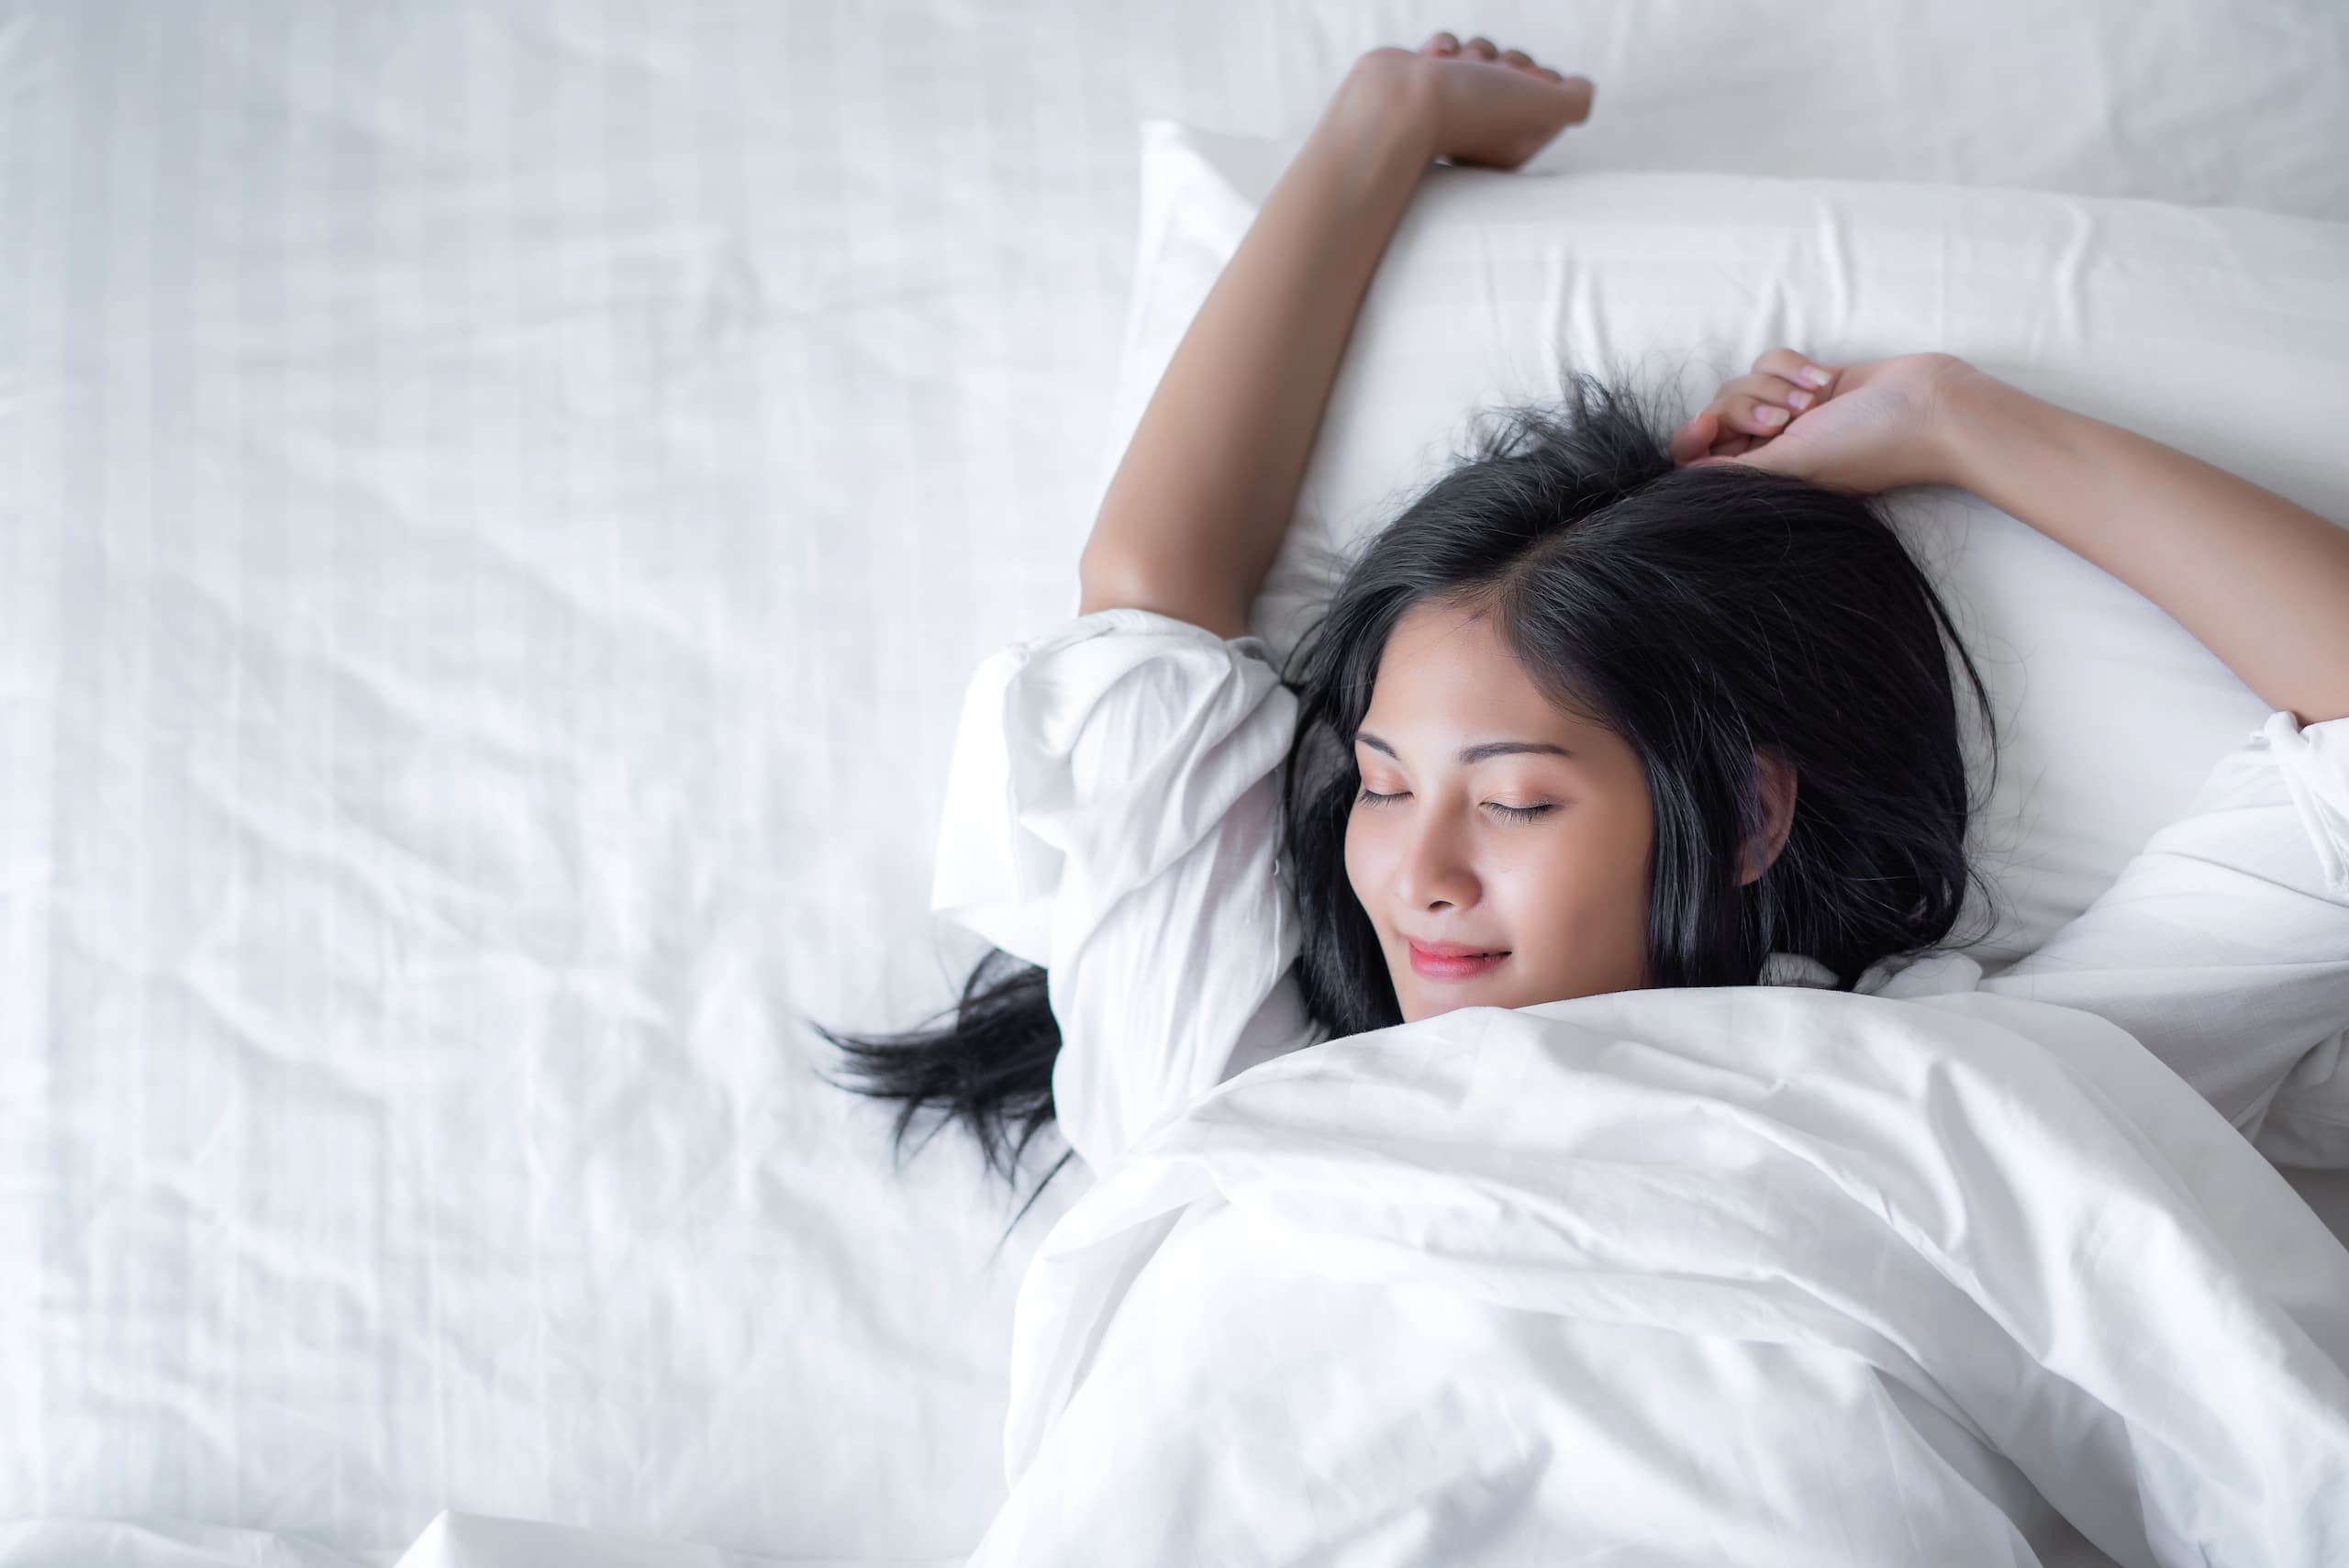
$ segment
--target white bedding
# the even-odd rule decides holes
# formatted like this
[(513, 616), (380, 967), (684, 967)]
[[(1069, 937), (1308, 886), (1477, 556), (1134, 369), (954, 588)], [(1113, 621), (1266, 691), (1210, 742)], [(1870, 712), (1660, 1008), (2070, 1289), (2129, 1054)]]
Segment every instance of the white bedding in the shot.
[(1260, 1063), (1150, 1131), (1047, 1236), (1019, 1295), (1006, 1458), (1014, 1491), (972, 1565), (1216, 1562), (1491, 1565), (1609, 1561), (1798, 1568), (2105, 1561), (2131, 1564), (2334, 1564), (2349, 1552), (2349, 1254), (2212, 1108), (2120, 1028), (2076, 1010), (1979, 995), (1909, 999), (1741, 987), (1618, 994), (1515, 1009), (1468, 1007)]
[[(956, 1138), (893, 1170), (883, 1112), (822, 1088), (804, 1014), (852, 1029), (906, 1025), (943, 1002), (974, 951), (927, 919), (931, 837), (962, 686), (983, 654), (1066, 613), (1094, 502), (1132, 269), (1141, 119), (1163, 117), (1260, 136), (1299, 130), (1358, 50), (1462, 21), (1428, 6), (1217, 1), (582, 6), (18, 0), (0, 6), (0, 1562), (229, 1561), (400, 1559), (440, 1517), (548, 1521), (780, 1559), (958, 1560), (1000, 1506), (1011, 1302), (1028, 1255), (1078, 1187), (1065, 1176), (996, 1256), (1013, 1207)], [(1602, 167), (1937, 182), (2236, 205), (2349, 220), (2348, 17), (2321, 6), (2113, 0), (1747, 7), (1662, 0), (1582, 9), (1489, 5), (1475, 23), (1590, 70), (1603, 88), (1586, 150)], [(464, 1562), (534, 1560), (493, 1530)]]

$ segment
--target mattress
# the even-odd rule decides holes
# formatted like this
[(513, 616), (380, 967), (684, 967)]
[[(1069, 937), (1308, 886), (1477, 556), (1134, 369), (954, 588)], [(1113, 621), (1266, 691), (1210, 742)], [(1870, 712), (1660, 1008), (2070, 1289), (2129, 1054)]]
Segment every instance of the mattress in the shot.
[[(362, 1562), (618, 1561), (957, 1562), (1000, 1505), (1009, 1307), (1027, 1257), (1080, 1185), (1064, 1175), (1026, 1218), (957, 1136), (894, 1161), (884, 1110), (824, 1085), (830, 1055), (807, 1027), (903, 1028), (944, 1004), (977, 951), (927, 916), (932, 841), (959, 694), (981, 656), (1071, 613), (1133, 273), (1141, 120), (1292, 137), (1359, 51), (1458, 22), (1404, 4), (908, 0), (896, 6), (138, 3), (0, 5), (0, 1562)], [(2313, 5), (1821, 3), (1787, 10), (1663, 4), (1485, 7), (1476, 25), (1599, 81), (1582, 155), (1613, 168), (2006, 186), (2349, 219), (2349, 17)]]

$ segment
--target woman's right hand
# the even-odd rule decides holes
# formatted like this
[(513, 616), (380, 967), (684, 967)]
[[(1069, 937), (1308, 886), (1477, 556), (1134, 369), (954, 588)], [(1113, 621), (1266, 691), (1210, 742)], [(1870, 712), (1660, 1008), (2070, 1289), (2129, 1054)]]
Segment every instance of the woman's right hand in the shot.
[(1945, 436), (1957, 386), (1980, 373), (1960, 358), (1937, 352), (1906, 355), (1843, 367), (1821, 364), (1782, 347), (1762, 354), (1749, 373), (1724, 384), (1711, 403), (1673, 436), (1671, 456), (1682, 466), (1730, 461), (1859, 494), (1870, 494), (1905, 484), (1949, 482), (1950, 462)]

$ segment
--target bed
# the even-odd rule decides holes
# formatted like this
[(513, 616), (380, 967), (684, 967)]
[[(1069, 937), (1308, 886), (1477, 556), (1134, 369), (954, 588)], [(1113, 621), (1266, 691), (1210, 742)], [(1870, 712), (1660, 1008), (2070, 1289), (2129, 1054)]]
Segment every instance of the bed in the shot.
[[(932, 837), (962, 687), (984, 654), (1072, 612), (1074, 562), (1152, 341), (1136, 325), (1145, 121), (1276, 144), (1300, 134), (1355, 54), (1451, 25), (1571, 61), (1601, 84), (1577, 166), (1635, 174), (1865, 182), (2267, 217), (2301, 233), (2349, 221), (2349, 20), (2321, 6), (1983, 5), (1611, 6), (1564, 25), (1551, 7), (1296, 5), (271, 5), (0, 6), (0, 1562), (961, 1562), (1001, 1505), (1010, 1311), (1025, 1262), (1081, 1186), (1065, 1174), (998, 1247), (1017, 1203), (952, 1136), (896, 1164), (883, 1109), (824, 1088), (808, 1026), (899, 1028), (942, 1005), (979, 949), (930, 918)], [(2289, 1170), (2299, 1194), (2349, 1239), (2349, 1180)], [(2302, 455), (2309, 484), (2340, 483), (2321, 449)]]

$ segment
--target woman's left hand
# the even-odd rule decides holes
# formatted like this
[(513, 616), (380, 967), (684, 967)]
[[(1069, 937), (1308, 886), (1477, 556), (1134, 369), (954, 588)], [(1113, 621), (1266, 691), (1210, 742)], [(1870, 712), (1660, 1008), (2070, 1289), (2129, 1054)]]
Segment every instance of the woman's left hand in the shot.
[(1957, 388), (1982, 377), (1966, 361), (1944, 353), (1910, 354), (1847, 366), (1823, 365), (1786, 347), (1763, 353), (1749, 373), (1724, 383), (1710, 404), (1673, 435), (1670, 452), (1677, 465), (1733, 462), (1865, 495), (1906, 484), (1947, 482), (1951, 462), (1946, 440)]
[(1430, 119), (1431, 156), (1458, 163), (1513, 171), (1530, 160), (1568, 126), (1583, 122), (1590, 112), (1595, 88), (1588, 77), (1566, 75), (1539, 64), (1522, 50), (1501, 50), (1479, 35), (1463, 44), (1453, 33), (1438, 32), (1413, 52), (1392, 47), (1371, 51), (1362, 63), (1365, 69), (1394, 72), (1410, 82)]

